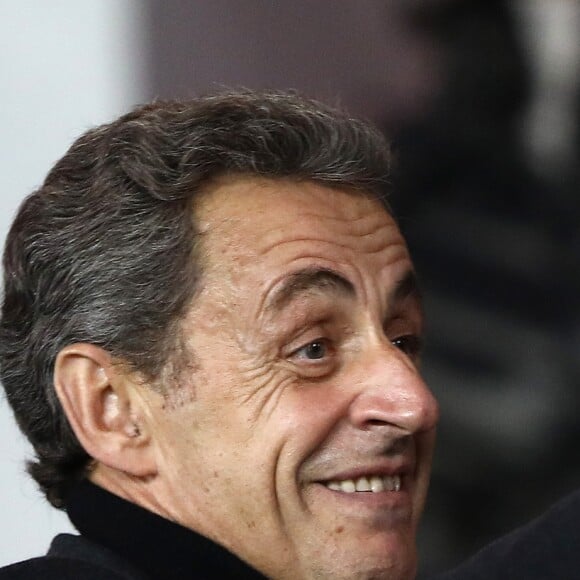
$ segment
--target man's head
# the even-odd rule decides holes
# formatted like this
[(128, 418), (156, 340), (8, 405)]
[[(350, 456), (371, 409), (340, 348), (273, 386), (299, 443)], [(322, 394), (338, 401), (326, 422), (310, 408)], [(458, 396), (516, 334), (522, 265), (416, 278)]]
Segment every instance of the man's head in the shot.
[(10, 232), (5, 253), (5, 296), (0, 333), (0, 359), (3, 384), (18, 421), (38, 454), (30, 470), (54, 505), (61, 506), (74, 483), (86, 475), (112, 491), (216, 540), (268, 575), (276, 577), (412, 577), (415, 566), (415, 533), (427, 488), (437, 409), (417, 370), (422, 314), (410, 257), (385, 201), (390, 157), (382, 137), (366, 125), (319, 104), (288, 95), (242, 92), (177, 103), (152, 104), (82, 136), (52, 170), (42, 187), (25, 201)]

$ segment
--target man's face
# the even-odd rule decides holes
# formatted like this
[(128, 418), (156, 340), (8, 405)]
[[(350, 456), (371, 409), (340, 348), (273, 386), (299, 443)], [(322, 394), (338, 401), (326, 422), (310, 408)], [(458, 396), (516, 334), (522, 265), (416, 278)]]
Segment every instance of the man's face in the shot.
[(438, 406), (419, 375), (417, 350), (422, 331), (422, 315), (407, 247), (395, 223), (379, 203), (364, 196), (304, 182), (234, 178), (220, 182), (201, 202), (195, 214), (201, 229), (202, 262), (206, 265), (200, 290), (182, 326), (190, 362), (169, 402), (154, 417), (159, 453), (160, 509), (168, 516), (222, 544), (267, 575), (278, 578), (411, 578), (416, 568), (415, 536), (427, 489)]

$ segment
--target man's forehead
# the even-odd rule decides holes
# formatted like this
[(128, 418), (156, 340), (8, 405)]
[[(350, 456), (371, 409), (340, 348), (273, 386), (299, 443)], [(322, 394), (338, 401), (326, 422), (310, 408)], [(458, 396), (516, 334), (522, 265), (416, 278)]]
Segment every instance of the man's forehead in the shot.
[(245, 175), (223, 177), (202, 194), (195, 208), (196, 228), (199, 234), (199, 247), (205, 256), (213, 255), (213, 264), (225, 266), (224, 258), (229, 254), (242, 267), (251, 265), (251, 261), (260, 260), (272, 252), (285, 251), (293, 247), (297, 253), (308, 252), (309, 247), (320, 249), (320, 244), (333, 244), (335, 249), (329, 249), (335, 256), (347, 253), (355, 248), (371, 259), (384, 260), (384, 250), (406, 252), (406, 244), (394, 220), (381, 201), (365, 192), (336, 188), (309, 180), (273, 179)]
[[(343, 291), (361, 284), (362, 276), (367, 275), (388, 285), (398, 282), (388, 274), (396, 269), (395, 278), (404, 275), (412, 266), (405, 242), (394, 220), (379, 201), (359, 192), (344, 191), (316, 183), (243, 177), (225, 179), (207, 193), (197, 214), (198, 224), (202, 234), (200, 248), (206, 261), (205, 268), (207, 278), (219, 286), (230, 284), (239, 291), (250, 286), (253, 292), (269, 294), (274, 287), (288, 276), (288, 287), (279, 302), (289, 302), (285, 295), (293, 296), (296, 289), (314, 286)], [(300, 277), (292, 275), (301, 271)]]
[[(353, 189), (347, 186), (321, 183), (313, 180), (293, 178), (271, 178), (248, 175), (225, 175), (213, 181), (201, 196), (197, 204), (197, 215), (201, 218), (214, 218), (219, 215), (232, 219), (242, 216), (253, 216), (257, 222), (260, 218), (259, 210), (277, 208), (282, 216), (285, 211), (307, 206), (310, 200), (315, 204), (321, 201), (348, 212), (383, 211), (388, 213), (384, 204), (372, 193)], [(344, 203), (350, 198), (356, 200), (355, 204)]]

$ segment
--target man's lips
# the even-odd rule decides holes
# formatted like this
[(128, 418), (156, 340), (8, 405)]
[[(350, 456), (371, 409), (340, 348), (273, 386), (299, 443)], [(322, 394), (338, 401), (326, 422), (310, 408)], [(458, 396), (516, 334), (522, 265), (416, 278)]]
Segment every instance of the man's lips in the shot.
[[(308, 478), (311, 485), (305, 486), (305, 498), (309, 503), (313, 511), (323, 510), (331, 510), (334, 518), (339, 514), (366, 527), (370, 525), (372, 529), (390, 529), (411, 521), (414, 511), (414, 503), (417, 496), (417, 465), (411, 453), (394, 457), (375, 458), (362, 462), (339, 462), (337, 455), (333, 459), (333, 465), (342, 465), (341, 470), (326, 463), (320, 477)], [(345, 464), (351, 465), (345, 469)]]
[(402, 485), (402, 479), (400, 475), (388, 475), (386, 476), (374, 475), (359, 477), (355, 479), (332, 480), (324, 483), (328, 489), (346, 493), (354, 493), (358, 492), (377, 493), (387, 491), (391, 491), (400, 492)]
[(332, 491), (347, 493), (366, 493), (399, 492), (408, 486), (409, 477), (413, 472), (413, 464), (408, 461), (390, 461), (384, 464), (358, 468), (339, 472), (317, 481)]

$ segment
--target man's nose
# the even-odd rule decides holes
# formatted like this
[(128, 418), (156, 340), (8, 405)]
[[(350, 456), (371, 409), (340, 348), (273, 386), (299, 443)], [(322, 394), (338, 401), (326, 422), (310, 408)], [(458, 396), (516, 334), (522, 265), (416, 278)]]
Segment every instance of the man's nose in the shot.
[(414, 433), (431, 429), (437, 424), (439, 414), (437, 401), (423, 380), (414, 362), (404, 353), (386, 340), (371, 351), (360, 362), (359, 386), (349, 408), (350, 421), (358, 428), (367, 429), (379, 425), (389, 425), (408, 433)]

